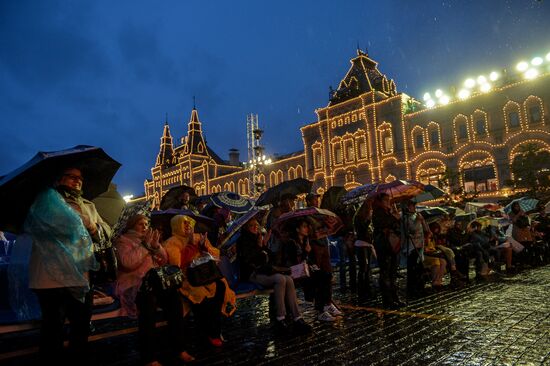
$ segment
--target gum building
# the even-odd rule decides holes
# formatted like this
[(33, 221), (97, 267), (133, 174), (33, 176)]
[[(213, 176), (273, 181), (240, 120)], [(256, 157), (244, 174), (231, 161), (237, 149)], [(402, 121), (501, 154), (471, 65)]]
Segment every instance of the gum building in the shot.
[[(377, 62), (359, 49), (356, 56), (350, 60), (351, 66), (336, 89), (332, 91), (328, 105), (315, 110), (317, 121), (304, 125), (300, 129), (304, 146), (303, 150), (273, 159), (272, 164), (264, 166), (257, 179), (268, 188), (283, 181), (301, 177), (314, 181), (314, 190), (321, 193), (332, 186), (344, 186), (347, 190), (370, 182), (387, 182), (397, 179), (414, 179), (422, 182), (435, 184), (448, 166), (459, 174), (460, 183), (466, 191), (478, 191), (483, 196), (501, 196), (504, 182), (511, 178), (511, 162), (522, 150), (522, 145), (533, 144), (550, 152), (550, 122), (548, 115), (550, 104), (550, 73), (546, 72), (527, 80), (518, 73), (501, 75), (498, 80), (492, 81), (490, 88), (428, 108), (413, 98), (398, 91), (395, 81), (380, 71)], [(193, 108), (186, 135), (176, 147), (166, 122), (155, 166), (151, 169), (152, 177), (144, 182), (146, 198), (158, 204), (163, 194), (172, 187), (183, 184), (193, 187), (199, 195), (231, 190), (245, 196), (251, 196), (251, 172), (239, 159), (239, 151), (231, 149), (228, 160), (221, 159), (206, 143), (202, 131), (198, 111)]]

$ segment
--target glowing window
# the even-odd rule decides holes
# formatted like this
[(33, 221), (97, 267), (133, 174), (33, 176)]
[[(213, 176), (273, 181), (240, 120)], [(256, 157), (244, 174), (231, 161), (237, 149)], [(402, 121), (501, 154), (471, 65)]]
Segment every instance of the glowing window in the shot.
[(508, 114), (508, 118), (510, 127), (519, 127), (520, 125), (519, 114), (516, 112), (511, 112)]

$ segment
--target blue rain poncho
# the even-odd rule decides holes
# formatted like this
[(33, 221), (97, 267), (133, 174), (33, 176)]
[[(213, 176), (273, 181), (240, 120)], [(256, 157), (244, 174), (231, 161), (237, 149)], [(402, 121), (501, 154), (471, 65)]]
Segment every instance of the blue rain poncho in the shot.
[(40, 261), (48, 276), (63, 287), (70, 287), (75, 298), (83, 302), (86, 294), (90, 289), (89, 282), (84, 273), (92, 270), (96, 270), (100, 267), (93, 253), (92, 240), (79, 215), (70, 207), (56, 190), (49, 188), (38, 195), (28, 213), (24, 226), (24, 231), (32, 236), (33, 245), (32, 259)]

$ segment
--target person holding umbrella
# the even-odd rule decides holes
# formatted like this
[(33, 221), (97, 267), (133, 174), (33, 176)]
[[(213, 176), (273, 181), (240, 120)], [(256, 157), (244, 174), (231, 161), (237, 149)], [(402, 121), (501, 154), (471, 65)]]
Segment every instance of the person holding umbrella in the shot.
[(380, 269), (379, 279), (384, 308), (398, 308), (405, 305), (400, 300), (397, 293), (396, 276), (397, 278), (397, 257), (400, 249), (400, 245), (398, 241), (400, 234), (400, 219), (397, 214), (393, 214), (389, 194), (382, 192), (374, 196), (373, 207), (373, 215), (374, 243)]
[(53, 187), (39, 193), (30, 209), (25, 222), (24, 230), (34, 239), (29, 266), (29, 286), (37, 294), (42, 314), (42, 322), (40, 338), (40, 354), (44, 360), (56, 362), (63, 349), (63, 328), (66, 316), (70, 323), (69, 342), (70, 359), (82, 358), (85, 354), (90, 327), (92, 311), (92, 298), (89, 272), (98, 269), (98, 264), (94, 256), (92, 239), (98, 242), (111, 233), (109, 227), (101, 219), (92, 202), (81, 197), (84, 178), (79, 167), (73, 166), (61, 171)]

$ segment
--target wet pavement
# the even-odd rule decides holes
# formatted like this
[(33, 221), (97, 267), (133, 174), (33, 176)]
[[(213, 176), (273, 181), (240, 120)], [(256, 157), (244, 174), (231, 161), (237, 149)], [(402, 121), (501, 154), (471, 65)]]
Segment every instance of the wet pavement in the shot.
[[(296, 337), (278, 337), (273, 334), (268, 315), (268, 296), (262, 296), (238, 300), (238, 309), (233, 317), (224, 320), (223, 331), (226, 341), (222, 349), (213, 349), (192, 338), (197, 329), (192, 320), (188, 320), (189, 351), (197, 357), (196, 365), (459, 365), (550, 365), (550, 266), (526, 270), (511, 277), (495, 275), (489, 283), (473, 284), (459, 290), (446, 290), (409, 302), (408, 306), (396, 311), (387, 311), (381, 308), (380, 298), (360, 303), (353, 293), (340, 291), (335, 283), (334, 298), (346, 314), (336, 323), (322, 323), (316, 320), (316, 314), (311, 304), (303, 303), (304, 317), (314, 328), (313, 335)], [(120, 319), (115, 322), (108, 320), (94, 322), (96, 329), (90, 343), (92, 354), (87, 363), (94, 365), (138, 365), (136, 322)], [(3, 334), (0, 344), (0, 363), (7, 365), (36, 364), (37, 330), (7, 336)], [(160, 327), (159, 342), (163, 345), (167, 344), (165, 327)], [(166, 348), (162, 346), (162, 359), (168, 362)]]

